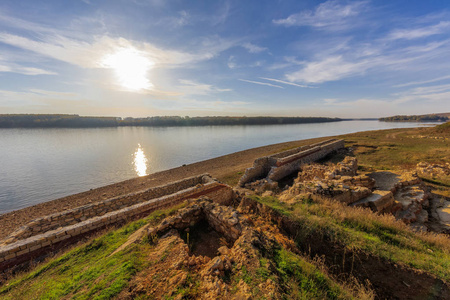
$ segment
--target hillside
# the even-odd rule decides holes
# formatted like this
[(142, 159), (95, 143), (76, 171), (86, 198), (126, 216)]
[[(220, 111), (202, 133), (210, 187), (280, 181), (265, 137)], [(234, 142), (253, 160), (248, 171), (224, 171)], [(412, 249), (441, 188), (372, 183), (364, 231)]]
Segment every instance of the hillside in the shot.
[[(248, 299), (450, 299), (450, 238), (445, 229), (439, 228), (432, 218), (433, 203), (450, 201), (450, 183), (448, 174), (433, 172), (450, 161), (449, 123), (431, 128), (399, 129), (356, 133), (342, 136), (348, 149), (316, 164), (317, 170), (339, 166), (349, 155), (357, 160), (358, 177), (383, 172), (398, 174), (417, 170), (419, 162), (425, 165), (419, 177), (430, 194), (430, 220), (425, 222), (429, 232), (415, 229), (391, 213), (378, 214), (367, 208), (350, 206), (333, 198), (316, 197), (312, 194), (304, 194), (300, 186), (308, 187), (307, 174), (302, 173), (287, 181), (284, 188), (264, 190), (235, 188), (236, 198), (230, 206), (222, 206), (203, 198), (186, 202), (176, 207), (157, 211), (147, 217), (118, 228), (110, 228), (51, 258), (23, 273), (7, 276), (0, 287), (0, 298), (6, 299)], [(234, 186), (242, 174), (243, 170), (218, 178)], [(428, 162), (434, 166), (428, 174)], [(323, 183), (320, 191), (326, 190)]]

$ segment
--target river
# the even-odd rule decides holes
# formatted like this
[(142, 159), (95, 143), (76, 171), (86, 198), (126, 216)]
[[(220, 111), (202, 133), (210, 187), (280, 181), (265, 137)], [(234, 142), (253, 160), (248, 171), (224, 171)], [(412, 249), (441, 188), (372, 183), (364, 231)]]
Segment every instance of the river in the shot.
[(255, 147), (296, 140), (335, 135), (370, 130), (425, 126), (418, 123), (399, 123), (372, 121), (340, 121), (342, 122), (284, 125), (250, 126), (168, 127), (163, 128), (141, 127), (94, 128), (80, 129), (0, 129), (0, 214), (109, 184), (171, 168)]

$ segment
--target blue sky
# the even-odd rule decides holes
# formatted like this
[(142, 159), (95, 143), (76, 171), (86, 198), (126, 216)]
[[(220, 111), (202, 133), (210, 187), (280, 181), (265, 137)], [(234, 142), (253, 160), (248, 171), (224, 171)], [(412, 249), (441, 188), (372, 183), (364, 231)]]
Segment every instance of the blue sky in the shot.
[(67, 113), (84, 115), (127, 116), (138, 117), (160, 115), (202, 116), (223, 115), (321, 116), (338, 117), (379, 117), (400, 114), (420, 114), (450, 111), (450, 1), (199, 1), (129, 0), (28, 0), (1, 0), (0, 5), (0, 113)]

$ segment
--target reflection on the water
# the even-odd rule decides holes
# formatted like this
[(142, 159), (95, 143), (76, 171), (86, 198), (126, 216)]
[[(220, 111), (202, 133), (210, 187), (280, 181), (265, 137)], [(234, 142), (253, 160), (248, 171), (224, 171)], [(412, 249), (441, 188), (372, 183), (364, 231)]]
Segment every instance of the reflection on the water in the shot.
[(133, 156), (133, 158), (134, 168), (138, 176), (144, 176), (148, 175), (147, 172), (147, 159), (143, 150), (140, 144), (138, 144), (138, 147), (135, 152)]

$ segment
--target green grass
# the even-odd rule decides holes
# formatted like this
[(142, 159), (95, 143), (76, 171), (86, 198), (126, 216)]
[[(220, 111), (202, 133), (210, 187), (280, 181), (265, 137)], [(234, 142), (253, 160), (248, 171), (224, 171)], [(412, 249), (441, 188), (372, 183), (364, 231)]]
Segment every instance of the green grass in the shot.
[(275, 250), (274, 260), (281, 279), (282, 286), (287, 286), (290, 290), (286, 298), (297, 299), (351, 299), (354, 297), (345, 288), (337, 283), (333, 280), (315, 265), (309, 262), (303, 258), (283, 248)]
[(265, 257), (260, 257), (259, 262), (259, 268), (242, 266), (239, 270), (234, 270), (232, 280), (234, 286), (231, 291), (233, 295), (239, 292), (238, 287), (239, 282), (242, 281), (250, 288), (252, 296), (260, 300), (261, 288), (267, 285), (268, 280), (276, 284), (276, 290), (280, 295), (282, 299), (373, 299), (372, 292), (364, 287), (355, 288), (355, 286), (340, 282), (328, 274), (321, 264), (306, 257), (294, 253), (276, 244), (272, 250), (270, 256), (266, 253)]
[(376, 215), (367, 209), (353, 208), (334, 201), (313, 202), (309, 200), (300, 201), (293, 205), (284, 204), (272, 197), (255, 197), (254, 199), (272, 208), (288, 217), (300, 226), (299, 232), (296, 238), (299, 243), (312, 238), (318, 243), (326, 239), (343, 246), (350, 251), (368, 253), (395, 263), (401, 264), (431, 273), (446, 281), (450, 281), (450, 241), (446, 236), (427, 233), (416, 233), (400, 221), (396, 221), (392, 215)]
[(219, 178), (219, 180), (231, 186), (236, 186), (243, 175), (243, 172), (239, 171), (240, 172), (234, 172), (227, 175), (225, 175)]
[(450, 156), (450, 143), (449, 138), (450, 132), (442, 130), (438, 127), (431, 128), (421, 128), (397, 129), (377, 131), (363, 132), (340, 136), (346, 140), (346, 145), (355, 149), (355, 154), (359, 160), (359, 164), (365, 167), (372, 167), (378, 169), (407, 169), (414, 168), (416, 164), (422, 161), (434, 163), (447, 163)]
[(32, 271), (18, 276), (0, 289), (0, 299), (59, 299), (63, 298), (80, 299), (109, 299), (121, 292), (135, 274), (146, 267), (149, 263), (145, 258), (152, 245), (145, 243), (133, 244), (126, 249), (114, 255), (110, 255), (125, 242), (130, 235), (145, 224), (156, 221), (180, 207), (155, 212), (146, 218), (131, 223), (118, 230), (114, 230), (83, 245), (77, 247), (56, 258), (51, 259), (46, 263), (39, 266)]

